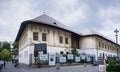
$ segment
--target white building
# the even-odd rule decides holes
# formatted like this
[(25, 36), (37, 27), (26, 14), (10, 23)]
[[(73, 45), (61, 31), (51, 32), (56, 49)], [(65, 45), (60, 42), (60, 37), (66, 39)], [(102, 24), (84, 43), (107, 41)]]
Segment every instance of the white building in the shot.
[[(17, 36), (15, 41), (19, 42), (19, 62), (22, 63), (29, 64), (34, 63), (34, 57), (38, 55), (38, 52), (47, 53), (58, 53), (63, 52), (65, 54), (66, 52), (70, 52), (71, 46), (72, 48), (73, 43), (75, 43), (77, 47), (79, 52), (81, 53), (86, 52), (84, 53), (96, 56), (96, 60), (98, 55), (99, 56), (103, 54), (104, 54), (106, 58), (107, 55), (116, 55), (115, 44), (115, 43), (108, 39), (103, 37), (98, 34), (95, 34), (81, 35), (78, 33), (77, 33), (70, 29), (66, 26), (57, 21), (50, 17), (44, 14), (40, 16), (31, 20), (24, 21), (21, 25)], [(104, 45), (104, 46), (102, 45), (103, 43)]]
[(75, 42), (77, 46), (78, 49), (79, 47), (79, 34), (71, 30), (67, 27), (59, 22), (44, 14), (36, 18), (31, 20), (25, 21), (21, 24), (17, 37), (15, 41), (19, 42), (19, 62), (27, 64), (34, 63), (34, 56), (36, 56), (38, 52), (36, 51), (42, 51), (44, 53), (58, 53), (62, 52), (64, 53), (68, 52), (69, 48), (71, 48), (71, 45)]
[[(113, 41), (98, 33), (94, 31), (89, 29), (90, 30), (88, 30), (82, 34), (81, 38), (80, 39), (80, 50), (81, 48), (80, 52), (83, 52), (87, 54), (94, 55), (97, 61), (97, 58), (102, 57), (104, 57), (106, 60), (108, 56), (111, 57), (116, 57), (117, 55), (116, 43)], [(120, 46), (118, 46), (119, 47), (120, 49)]]

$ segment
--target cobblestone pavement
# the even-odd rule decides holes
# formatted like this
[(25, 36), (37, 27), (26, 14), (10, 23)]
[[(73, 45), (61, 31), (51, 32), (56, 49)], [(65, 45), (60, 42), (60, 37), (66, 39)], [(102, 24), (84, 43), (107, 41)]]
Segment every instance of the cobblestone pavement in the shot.
[(2, 69), (2, 72), (100, 72), (98, 70), (98, 66), (94, 66), (88, 65), (85, 67), (82, 66), (84, 65), (70, 66), (65, 66), (60, 68), (60, 70), (56, 70), (56, 68), (55, 67), (43, 68), (32, 68), (25, 65), (20, 65), (20, 68), (15, 68), (14, 65), (9, 62), (9, 64), (8, 62), (5, 69)]

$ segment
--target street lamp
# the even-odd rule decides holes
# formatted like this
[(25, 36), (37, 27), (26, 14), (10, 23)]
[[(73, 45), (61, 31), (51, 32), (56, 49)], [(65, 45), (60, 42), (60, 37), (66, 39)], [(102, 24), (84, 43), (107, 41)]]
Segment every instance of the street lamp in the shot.
[(115, 31), (114, 31), (116, 35), (115, 34), (116, 38), (116, 43), (117, 55), (117, 61), (119, 61), (118, 52), (118, 37), (117, 33), (119, 32), (116, 28)]

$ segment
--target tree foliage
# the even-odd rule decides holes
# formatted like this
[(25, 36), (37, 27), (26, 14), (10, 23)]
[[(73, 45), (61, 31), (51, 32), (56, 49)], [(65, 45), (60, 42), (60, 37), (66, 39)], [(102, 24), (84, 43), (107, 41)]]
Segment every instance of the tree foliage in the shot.
[(14, 56), (18, 55), (18, 49), (19, 45), (18, 47), (18, 42), (14, 42), (13, 44), (13, 48), (15, 51), (14, 50), (13, 55), (16, 55)]
[(73, 55), (79, 55), (79, 52), (77, 51), (77, 47), (76, 43), (73, 43), (72, 47), (72, 51), (71, 51)]
[(0, 42), (0, 53), (2, 50), (2, 42)]
[(13, 45), (14, 48), (18, 48), (18, 42), (14, 42)]
[(9, 50), (10, 50), (10, 43), (6, 42), (3, 42), (3, 44), (2, 48)]
[(0, 57), (2, 58), (9, 59), (10, 57), (10, 51), (6, 49), (3, 49), (0, 53)]
[(2, 48), (2, 42), (0, 42), (0, 48)]
[(9, 59), (10, 57), (10, 43), (5, 41), (6, 42), (0, 42), (0, 58)]

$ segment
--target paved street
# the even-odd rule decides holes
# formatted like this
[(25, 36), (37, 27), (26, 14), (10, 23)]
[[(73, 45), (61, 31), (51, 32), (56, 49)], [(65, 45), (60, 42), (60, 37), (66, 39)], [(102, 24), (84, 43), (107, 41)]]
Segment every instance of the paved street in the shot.
[(60, 70), (56, 70), (56, 68), (55, 67), (43, 68), (32, 68), (25, 65), (20, 65), (20, 68), (19, 69), (15, 68), (13, 64), (9, 63), (6, 65), (6, 69), (3, 69), (2, 72), (98, 72), (98, 66), (93, 66), (87, 65), (87, 67), (83, 67), (82, 65), (76, 66), (69, 66), (61, 67), (61, 69)]

